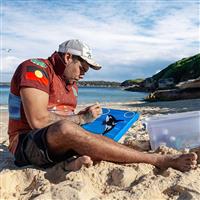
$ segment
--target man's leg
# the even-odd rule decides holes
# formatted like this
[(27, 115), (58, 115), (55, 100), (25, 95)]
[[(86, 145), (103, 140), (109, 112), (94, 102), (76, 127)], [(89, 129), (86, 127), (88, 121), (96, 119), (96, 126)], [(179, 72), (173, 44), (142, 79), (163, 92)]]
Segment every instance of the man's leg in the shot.
[(80, 155), (86, 155), (90, 157), (93, 161), (103, 160), (121, 163), (148, 163), (163, 169), (170, 167), (177, 169), (181, 171), (187, 171), (196, 166), (197, 155), (193, 153), (175, 156), (164, 155), (143, 153), (130, 148), (115, 142), (110, 139), (100, 135), (96, 135), (86, 131), (79, 126), (72, 122), (66, 120), (62, 120), (50, 126), (47, 133), (47, 145), (50, 152), (54, 155), (64, 155), (67, 151), (71, 149), (75, 151)]

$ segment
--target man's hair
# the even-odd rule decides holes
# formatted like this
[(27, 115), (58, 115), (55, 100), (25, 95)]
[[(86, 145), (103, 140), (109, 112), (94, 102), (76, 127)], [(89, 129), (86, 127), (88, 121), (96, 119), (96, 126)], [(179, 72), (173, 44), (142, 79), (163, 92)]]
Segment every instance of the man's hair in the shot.
[[(72, 58), (73, 62), (77, 63), (75, 62), (80, 61), (81, 63), (85, 61), (81, 58), (81, 57), (76, 55), (72, 55)], [(61, 57), (62, 57), (67, 53), (58, 52)]]
[(75, 62), (80, 61), (81, 63), (85, 61), (81, 58), (81, 57), (76, 55), (72, 55), (72, 60)]

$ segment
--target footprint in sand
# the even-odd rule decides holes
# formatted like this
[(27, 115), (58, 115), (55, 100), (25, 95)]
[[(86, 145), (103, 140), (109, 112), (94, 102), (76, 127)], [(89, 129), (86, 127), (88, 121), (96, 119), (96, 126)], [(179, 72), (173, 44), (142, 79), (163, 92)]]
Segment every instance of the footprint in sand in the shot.
[(130, 186), (132, 182), (134, 182), (137, 176), (137, 171), (136, 171), (132, 168), (122, 169), (118, 168), (111, 170), (111, 185), (114, 185), (120, 187), (128, 187)]

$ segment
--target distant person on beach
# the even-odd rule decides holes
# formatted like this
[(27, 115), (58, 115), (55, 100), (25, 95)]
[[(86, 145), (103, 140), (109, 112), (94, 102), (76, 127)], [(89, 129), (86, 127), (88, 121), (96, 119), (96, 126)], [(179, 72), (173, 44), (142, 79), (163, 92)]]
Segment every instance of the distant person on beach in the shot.
[(39, 58), (26, 60), (18, 66), (12, 78), (9, 99), (9, 125), (8, 129), (9, 139), (9, 149), (14, 154), (15, 160), (15, 165), (20, 166), (33, 165), (41, 167), (47, 167), (52, 166), (61, 161), (65, 161), (69, 162), (68, 166), (70, 170), (77, 170), (83, 165), (88, 166), (92, 165), (94, 161), (98, 161), (102, 160), (120, 163), (148, 163), (163, 169), (170, 167), (182, 171), (188, 171), (196, 167), (197, 161), (197, 154), (191, 153), (173, 156), (167, 155), (152, 154), (140, 152), (116, 142), (104, 136), (90, 133), (83, 129), (80, 125), (91, 122), (100, 116), (102, 111), (100, 104), (95, 104), (86, 108), (75, 114), (75, 109), (77, 105), (78, 88), (76, 82), (83, 78), (85, 74), (90, 68), (98, 70), (102, 67), (94, 61), (92, 57), (91, 51), (88, 45), (79, 40), (69, 40), (59, 45), (58, 51), (54, 52), (48, 59)]

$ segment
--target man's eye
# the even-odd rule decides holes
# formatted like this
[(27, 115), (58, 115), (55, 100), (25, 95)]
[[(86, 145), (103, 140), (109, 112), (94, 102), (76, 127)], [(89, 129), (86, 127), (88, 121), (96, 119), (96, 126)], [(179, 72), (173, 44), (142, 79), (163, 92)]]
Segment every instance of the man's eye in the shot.
[(80, 66), (80, 70), (86, 72), (85, 68), (82, 66)]

